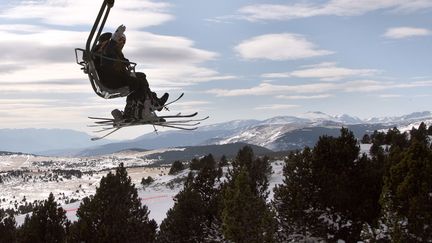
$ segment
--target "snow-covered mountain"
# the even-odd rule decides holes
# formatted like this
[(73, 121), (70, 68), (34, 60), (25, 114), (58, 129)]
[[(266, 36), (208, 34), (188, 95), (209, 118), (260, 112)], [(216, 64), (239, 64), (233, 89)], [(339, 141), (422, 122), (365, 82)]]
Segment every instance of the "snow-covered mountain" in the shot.
[(210, 139), (203, 143), (210, 144), (221, 144), (237, 142), (244, 142), (261, 146), (277, 151), (283, 150), (300, 149), (306, 146), (313, 146), (321, 135), (339, 136), (340, 127), (346, 127), (352, 131), (360, 139), (364, 134), (373, 132), (375, 130), (387, 129), (395, 126), (400, 128), (401, 131), (406, 131), (418, 126), (421, 122), (425, 122), (428, 126), (432, 124), (432, 113), (428, 111), (424, 112), (419, 112), (397, 117), (388, 117), (365, 119), (365, 120), (345, 114), (334, 116), (319, 112), (309, 112), (296, 116), (280, 116), (268, 119), (254, 124), (246, 128), (244, 127), (232, 131), (232, 134)]
[[(56, 155), (86, 156), (107, 154), (127, 149), (144, 149), (148, 150), (172, 147), (206, 145), (214, 145), (241, 142), (265, 147), (274, 151), (300, 149), (306, 146), (313, 146), (320, 136), (325, 135), (338, 136), (341, 126), (349, 128), (359, 139), (365, 134), (378, 130), (391, 128), (396, 126), (402, 131), (410, 130), (413, 126), (417, 126), (424, 121), (428, 126), (432, 124), (432, 115), (431, 111), (416, 112), (401, 116), (362, 119), (345, 114), (339, 115), (330, 115), (316, 110), (295, 116), (279, 116), (263, 120), (237, 120), (203, 126), (195, 131), (170, 131), (144, 134), (136, 139), (113, 143), (103, 140), (106, 144), (99, 145), (89, 141), (89, 135), (83, 134), (76, 139), (70, 139), (63, 144), (63, 140), (47, 139), (38, 142), (43, 135), (35, 136), (30, 138), (23, 136), (9, 136), (0, 143), (0, 151), (14, 151), (31, 153), (38, 150), (39, 154)], [(70, 137), (63, 134), (58, 134), (60, 138)], [(36, 144), (38, 148), (33, 148), (29, 143)], [(0, 129), (0, 137), (6, 138), (2, 133)], [(46, 141), (54, 141), (48, 145)], [(55, 138), (55, 134), (49, 136)], [(79, 141), (71, 144), (75, 140)], [(48, 152), (40, 153), (44, 150)], [(50, 133), (56, 132), (49, 130)], [(80, 148), (76, 149), (79, 144)]]
[(432, 119), (432, 112), (428, 111), (425, 111), (421, 112), (416, 112), (401, 116), (385, 117), (375, 117), (367, 119), (364, 120), (365, 123), (381, 123), (385, 124), (389, 123), (398, 124), (405, 124), (423, 120), (426, 121)]
[(8, 151), (29, 153), (42, 154), (46, 154), (46, 151), (57, 151), (58, 154), (64, 154), (71, 153), (75, 150), (78, 151), (90, 146), (105, 144), (110, 142), (110, 140), (100, 141), (95, 142), (90, 141), (91, 135), (82, 132), (66, 129), (43, 129), (27, 128), (25, 129), (0, 129), (0, 151)]
[(338, 136), (342, 126), (346, 127), (353, 131), (358, 138), (361, 138), (364, 134), (373, 132), (375, 130), (387, 129), (395, 126), (410, 130), (412, 126), (417, 126), (421, 121), (432, 122), (432, 113), (427, 111), (414, 113), (398, 117), (387, 117), (367, 119), (363, 120), (359, 118), (345, 114), (335, 116), (316, 111), (314, 112), (309, 112), (296, 116), (279, 116), (263, 120), (237, 120), (204, 126), (195, 131), (174, 131), (160, 132), (159, 134), (149, 133), (130, 141), (115, 143), (88, 148), (76, 154), (82, 156), (106, 154), (130, 148), (153, 149), (170, 147), (204, 145), (216, 145), (241, 142), (261, 146), (276, 151), (298, 149), (308, 146), (313, 146), (321, 135), (325, 135)]

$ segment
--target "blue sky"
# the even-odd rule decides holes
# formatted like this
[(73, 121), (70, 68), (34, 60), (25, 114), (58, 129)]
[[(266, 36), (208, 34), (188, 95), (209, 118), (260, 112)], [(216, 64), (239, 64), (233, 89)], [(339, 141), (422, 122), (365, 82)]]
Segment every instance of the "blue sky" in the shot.
[[(432, 110), (432, 58), (431, 53), (432, 25), (432, 0), (339, 0), (295, 1), (221, 0), (217, 1), (201, 0), (178, 1), (117, 0), (107, 22), (106, 31), (114, 31), (120, 23), (126, 26), (127, 43), (124, 52), (129, 59), (138, 63), (137, 70), (145, 72), (152, 88), (158, 93), (169, 92), (173, 97), (185, 91), (185, 98), (171, 107), (172, 113), (197, 111), (211, 117), (207, 124), (239, 119), (262, 119), (283, 115), (297, 115), (310, 111), (321, 111), (331, 115), (344, 113), (362, 118), (401, 115), (417, 111)], [(108, 116), (113, 108), (123, 108), (125, 99), (103, 100), (94, 94), (86, 77), (75, 63), (73, 49), (84, 46), (89, 31), (102, 1), (74, 0), (4, 1), (0, 5), (0, 116), (0, 128), (67, 128), (89, 132), (87, 116)], [(140, 127), (119, 132), (113, 139), (133, 138), (151, 131), (152, 127)]]

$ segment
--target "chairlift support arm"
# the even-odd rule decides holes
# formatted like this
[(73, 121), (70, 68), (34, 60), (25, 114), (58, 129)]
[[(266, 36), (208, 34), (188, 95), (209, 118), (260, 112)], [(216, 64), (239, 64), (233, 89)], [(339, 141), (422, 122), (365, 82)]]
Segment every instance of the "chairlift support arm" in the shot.
[[(114, 4), (114, 0), (104, 0), (95, 21), (86, 43), (86, 53), (91, 54), (104, 27), (110, 11)], [(97, 35), (95, 36), (96, 31), (97, 31)], [(101, 21), (102, 18), (102, 23)]]

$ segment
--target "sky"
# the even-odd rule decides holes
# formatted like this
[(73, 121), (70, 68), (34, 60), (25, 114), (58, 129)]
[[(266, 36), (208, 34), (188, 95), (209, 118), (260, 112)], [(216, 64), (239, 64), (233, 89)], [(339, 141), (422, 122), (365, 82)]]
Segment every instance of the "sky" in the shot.
[[(128, 60), (138, 63), (137, 70), (146, 73), (151, 89), (161, 95), (167, 91), (173, 98), (184, 92), (186, 96), (160, 115), (198, 111), (201, 116), (211, 116), (203, 125), (239, 119), (264, 119), (276, 116), (296, 116), (311, 111), (319, 111), (332, 115), (347, 114), (363, 118), (404, 115), (412, 112), (432, 110), (432, 41), (432, 0), (284, 0), (217, 0), (160, 1), (140, 0), (116, 0), (104, 30), (113, 32), (121, 24), (126, 26), (127, 43), (123, 51)], [(0, 0), (0, 128), (65, 128), (91, 133), (89, 116), (109, 117), (112, 109), (124, 109), (125, 98), (105, 100), (94, 93), (86, 76), (75, 62), (74, 48), (83, 48), (101, 4), (102, 0)], [(152, 131), (151, 126), (122, 129), (110, 138), (116, 139), (131, 139)]]

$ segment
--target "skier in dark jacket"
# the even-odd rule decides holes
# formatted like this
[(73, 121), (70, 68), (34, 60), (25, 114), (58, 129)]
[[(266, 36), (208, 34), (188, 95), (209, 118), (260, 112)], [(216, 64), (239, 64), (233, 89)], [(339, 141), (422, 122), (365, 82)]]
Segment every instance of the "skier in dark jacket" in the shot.
[(103, 56), (109, 58), (100, 58), (100, 65), (98, 69), (98, 73), (101, 81), (105, 86), (111, 89), (116, 89), (128, 86), (132, 93), (127, 96), (125, 109), (123, 114), (122, 114), (115, 110), (112, 113), (115, 119), (127, 118), (144, 119), (151, 119), (154, 110), (161, 110), (168, 98), (168, 93), (166, 93), (159, 99), (155, 93), (151, 91), (145, 74), (141, 72), (132, 73), (129, 69), (129, 60), (124, 57), (122, 50), (126, 42), (126, 37), (124, 33), (126, 26), (120, 25), (109, 41), (105, 43), (100, 39), (99, 41), (101, 45), (100, 48), (103, 48)]

